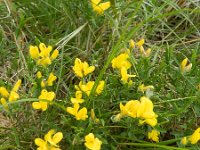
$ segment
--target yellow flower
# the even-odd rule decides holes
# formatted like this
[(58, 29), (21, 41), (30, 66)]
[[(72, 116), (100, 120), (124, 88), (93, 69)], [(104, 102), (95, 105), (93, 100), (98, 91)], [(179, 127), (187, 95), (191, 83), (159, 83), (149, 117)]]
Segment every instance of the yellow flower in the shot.
[(6, 110), (8, 110), (8, 106), (7, 102), (5, 98), (1, 98), (0, 101), (3, 106)]
[(75, 98), (73, 98), (72, 96), (71, 101), (73, 104), (78, 103), (83, 103), (84, 101), (84, 99), (82, 99), (82, 92), (80, 91), (76, 91)]
[(129, 69), (131, 67), (131, 63), (128, 61), (129, 57), (128, 53), (123, 53), (113, 59), (111, 63), (112, 63), (112, 67), (117, 69), (121, 70), (122, 67), (126, 67), (124, 68)]
[(153, 140), (151, 141), (159, 142), (159, 137), (158, 137), (160, 134), (160, 132), (156, 130), (152, 130), (151, 132), (148, 132), (148, 139)]
[(30, 46), (29, 48), (29, 52), (32, 59), (38, 59), (39, 57), (39, 50), (37, 46)]
[(51, 72), (48, 78), (47, 83), (48, 86), (52, 86), (54, 81), (58, 78)]
[(36, 138), (35, 140), (35, 144), (39, 147), (36, 149), (41, 150), (60, 150), (59, 146), (57, 144), (62, 140), (63, 136), (62, 132), (59, 132), (55, 133), (55, 130), (52, 129), (45, 135), (44, 140), (40, 138)]
[[(57, 78), (53, 73), (52, 71), (49, 75), (48, 79), (46, 80), (48, 81), (42, 80), (41, 83), (41, 87), (44, 88), (47, 86), (53, 86), (53, 83)], [(39, 75), (40, 77), (40, 74), (38, 74)], [(42, 77), (43, 76), (41, 76), (41, 77)]]
[(48, 150), (48, 146), (49, 148), (47, 141), (44, 141), (44, 140), (40, 138), (36, 138), (35, 140), (35, 144), (38, 146), (37, 150)]
[(13, 88), (10, 92), (10, 94), (5, 87), (0, 87), (0, 93), (2, 96), (2, 98), (0, 100), (1, 104), (3, 105), (6, 110), (8, 110), (8, 104), (6, 100), (8, 100), (10, 102), (17, 101), (15, 100), (19, 99), (19, 96), (17, 92), (21, 84), (21, 80), (18, 80), (13, 87)]
[(135, 44), (140, 48), (142, 46), (144, 46), (142, 45), (146, 42), (144, 41), (146, 40), (142, 39)]
[(8, 99), (10, 102), (15, 101), (20, 98), (19, 97), (19, 96), (17, 92), (13, 91), (11, 91)]
[(85, 84), (81, 83), (83, 82), (81, 81), (80, 80), (79, 85), (75, 85), (75, 89), (78, 90), (80, 90), (87, 94), (89, 96), (91, 90), (95, 82), (94, 81), (90, 81)]
[(45, 88), (46, 84), (44, 80), (42, 80), (41, 83), (41, 87), (44, 88)]
[[(90, 81), (85, 84), (83, 84), (82, 80), (81, 82), (80, 80), (79, 85), (75, 85), (75, 89), (78, 90), (79, 90), (85, 93), (89, 96), (91, 91), (93, 87), (95, 82), (94, 81)], [(100, 81), (95, 92), (96, 92), (97, 95), (101, 94), (104, 88), (105, 81), (104, 83), (104, 81)]]
[(14, 86), (11, 92), (10, 93), (8, 100), (11, 101), (9, 102), (16, 101), (19, 97), (19, 96), (17, 92), (21, 84), (21, 80), (18, 80)]
[(153, 90), (154, 88), (155, 87), (151, 85), (147, 86), (143, 85), (145, 84), (141, 84), (140, 86), (139, 84), (138, 91), (141, 91), (143, 93), (148, 90)]
[(93, 133), (89, 133), (89, 134), (85, 136), (85, 146), (90, 150), (100, 150), (101, 149), (101, 145), (102, 143), (97, 137), (96, 139)]
[(86, 120), (87, 117), (88, 119), (87, 110), (85, 107), (79, 110), (80, 105), (77, 103), (76, 104), (75, 102), (74, 107), (67, 107), (66, 111), (72, 115), (75, 116), (76, 120)]
[(148, 98), (143, 96), (143, 97), (140, 98), (140, 100), (141, 102), (139, 107), (137, 111), (137, 117), (139, 117), (145, 120), (141, 121), (140, 122), (140, 123), (144, 123), (145, 122), (153, 127), (154, 126), (157, 124), (157, 116), (154, 112), (153, 109), (153, 105), (152, 101)]
[(87, 75), (91, 73), (95, 70), (95, 67), (93, 66), (89, 66), (87, 62), (84, 61), (83, 63), (79, 58), (76, 58), (75, 61), (73, 68), (74, 71), (77, 76), (82, 78)]
[(62, 132), (57, 132), (56, 134), (55, 130), (51, 129), (45, 136), (44, 138), (47, 142), (48, 140), (48, 144), (49, 142), (52, 146), (59, 147), (57, 144), (62, 140), (63, 136)]
[[(55, 93), (53, 92), (48, 92), (48, 91), (44, 89), (41, 91), (41, 95), (39, 97), (39, 102), (34, 102), (32, 103), (32, 107), (35, 109), (42, 109), (42, 111), (46, 111), (47, 107), (48, 107), (48, 103), (52, 101), (55, 97)], [(44, 101), (45, 100), (47, 101)]]
[(132, 100), (128, 101), (124, 106), (121, 102), (120, 105), (120, 112), (121, 116), (129, 116), (135, 118), (137, 117), (137, 112), (140, 105), (140, 102), (137, 100)]
[[(17, 92), (21, 84), (21, 80), (18, 80), (13, 87), (13, 89), (9, 92), (11, 93), (8, 92), (6, 88), (2, 87), (0, 87), (0, 93), (4, 98), (8, 98), (8, 99), (10, 102), (15, 101), (19, 98), (19, 96)], [(5, 105), (5, 102), (3, 99), (4, 103)]]
[(50, 57), (50, 60), (53, 60), (57, 58), (59, 54), (59, 52), (56, 48), (56, 51), (55, 49)]
[(110, 1), (101, 3), (100, 4), (101, 0), (91, 0), (92, 7), (94, 11), (101, 15), (105, 12), (104, 11), (108, 9), (111, 5)]
[(182, 73), (185, 73), (190, 71), (192, 67), (192, 63), (189, 63), (188, 58), (186, 58), (181, 62), (180, 69)]
[(190, 140), (191, 144), (196, 144), (200, 139), (200, 127), (196, 129), (193, 134), (189, 137), (189, 142)]
[(39, 66), (40, 65), (46, 67), (48, 65), (50, 65), (53, 60), (57, 57), (59, 53), (57, 49), (53, 51), (54, 52), (50, 55), (51, 50), (52, 52), (52, 46), (45, 47), (47, 46), (43, 43), (40, 43), (39, 46), (39, 50), (37, 46), (30, 46), (29, 51), (31, 58), (35, 60)]
[(104, 88), (105, 82), (106, 81), (100, 81), (96, 89), (96, 91), (97, 95), (101, 94)]
[(135, 47), (135, 43), (132, 39), (129, 41), (129, 45), (130, 49), (133, 49)]
[(114, 121), (119, 121), (122, 117), (127, 116), (134, 118), (140, 118), (139, 123), (141, 124), (145, 123), (151, 125), (153, 128), (157, 123), (157, 115), (154, 113), (153, 108), (153, 104), (150, 99), (149, 99), (146, 97), (142, 97), (141, 96), (140, 101), (136, 100), (132, 100), (128, 101), (124, 106), (121, 102), (120, 105), (120, 113), (118, 114), (114, 117)]
[(127, 69), (124, 67), (122, 67), (121, 70), (121, 79), (123, 83), (127, 83), (128, 82), (128, 78), (132, 77), (136, 77), (136, 75), (131, 75), (127, 73)]
[(3, 97), (7, 98), (9, 95), (9, 93), (5, 87), (0, 87), (0, 93)]
[(39, 70), (36, 74), (38, 79), (42, 78), (42, 74)]
[(20, 86), (22, 81), (20, 80), (18, 80), (15, 84), (12, 90), (13, 92), (17, 92)]
[(187, 143), (187, 137), (183, 137), (181, 140), (181, 144), (186, 145)]

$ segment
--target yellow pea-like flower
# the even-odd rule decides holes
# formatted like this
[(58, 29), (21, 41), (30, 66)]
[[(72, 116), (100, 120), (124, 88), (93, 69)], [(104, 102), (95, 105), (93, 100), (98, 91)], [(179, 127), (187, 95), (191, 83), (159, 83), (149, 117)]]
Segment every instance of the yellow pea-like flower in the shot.
[(134, 40), (131, 39), (129, 42), (129, 46), (131, 50), (132, 49), (135, 47), (135, 43)]
[(51, 72), (47, 80), (47, 85), (49, 86), (53, 86), (53, 82), (58, 78), (52, 73), (54, 72)]
[(39, 147), (36, 149), (41, 150), (60, 150), (58, 143), (63, 139), (63, 135), (62, 132), (58, 132), (56, 133), (54, 129), (52, 129), (44, 136), (44, 140), (40, 138), (36, 138), (35, 140), (35, 144)]
[(42, 88), (45, 88), (46, 85), (44, 80), (42, 80), (40, 84)]
[(129, 78), (132, 77), (136, 77), (136, 75), (131, 75), (127, 73), (127, 69), (124, 67), (122, 67), (121, 70), (121, 79), (123, 83), (127, 83)]
[[(75, 89), (79, 91), (81, 91), (87, 94), (87, 96), (89, 96), (91, 91), (93, 87), (95, 82), (94, 81), (90, 81), (84, 84), (83, 83), (81, 80), (79, 83), (79, 85), (75, 85)], [(96, 89), (96, 91), (95, 91), (97, 95), (101, 94), (103, 90), (105, 85), (105, 81), (101, 80), (103, 81), (100, 81)]]
[(83, 84), (82, 80), (81, 82), (80, 80), (79, 85), (75, 85), (75, 89), (78, 90), (79, 90), (85, 93), (89, 96), (92, 88), (95, 82), (94, 81), (90, 81), (85, 84)]
[(54, 129), (52, 129), (45, 135), (44, 139), (49, 142), (52, 146), (58, 147), (58, 145), (57, 144), (62, 140), (63, 136), (64, 135), (60, 132), (58, 132), (56, 133)]
[(92, 7), (95, 12), (101, 15), (105, 12), (104, 11), (108, 9), (111, 5), (110, 1), (101, 3), (100, 4), (101, 0), (91, 0)]
[(129, 116), (135, 118), (137, 117), (137, 111), (140, 105), (140, 102), (137, 100), (132, 100), (128, 101), (124, 106), (121, 102), (120, 105), (120, 110), (121, 112), (120, 111), (121, 116)]
[(82, 92), (80, 91), (76, 91), (75, 98), (73, 98), (72, 96), (71, 101), (73, 104), (78, 103), (83, 103), (84, 101), (84, 99), (82, 99)]
[(7, 111), (8, 109), (8, 104), (5, 98), (1, 98), (0, 101), (3, 106)]
[(149, 139), (155, 142), (159, 142), (159, 138), (160, 132), (156, 130), (152, 130), (151, 132), (148, 132), (148, 139)]
[(56, 51), (55, 49), (50, 57), (50, 60), (53, 60), (57, 58), (59, 54), (59, 52), (56, 48)]
[(101, 141), (97, 138), (95, 137), (93, 133), (89, 133), (89, 134), (85, 136), (85, 143), (84, 143), (86, 147), (90, 150), (100, 150), (101, 149), (102, 141)]
[(66, 110), (67, 112), (74, 116), (75, 116), (76, 120), (86, 120), (87, 117), (88, 119), (87, 110), (85, 107), (79, 110), (80, 106), (77, 102), (76, 104), (75, 102), (74, 107), (67, 107)]
[(186, 58), (181, 62), (180, 67), (180, 69), (182, 73), (185, 73), (190, 71), (192, 67), (192, 63), (190, 63), (188, 64), (189, 61), (188, 58)]
[(42, 58), (41, 56), (41, 59), (37, 60), (37, 65), (40, 65), (45, 67), (51, 64), (51, 61), (49, 57), (44, 57)]
[(143, 96), (143, 97), (140, 98), (141, 104), (140, 102), (140, 106), (137, 111), (137, 117), (141, 117), (139, 118), (144, 119), (140, 121), (140, 123), (144, 123), (144, 122), (152, 126), (153, 128), (157, 123), (157, 116), (153, 110), (153, 105), (152, 101), (148, 98)]
[(75, 74), (79, 77), (84, 78), (82, 77), (86, 76), (91, 73), (95, 70), (95, 67), (93, 66), (89, 66), (87, 62), (83, 62), (78, 58), (76, 58), (74, 63), (73, 70)]
[(34, 142), (35, 142), (35, 143), (38, 147), (39, 150), (48, 150), (48, 145), (47, 141), (44, 141), (44, 140), (40, 138), (36, 138)]
[(49, 57), (50, 53), (52, 50), (52, 46), (45, 47), (47, 46), (43, 43), (41, 43), (39, 44), (40, 54), (39, 53), (40, 57)]
[(146, 40), (142, 39), (141, 40), (136, 43), (136, 44), (139, 48), (144, 45), (145, 41)]
[(144, 123), (148, 124), (153, 127), (157, 124), (157, 117), (158, 117), (153, 110), (153, 104), (151, 100), (149, 98), (145, 97), (141, 97), (140, 100), (141, 101), (136, 100), (132, 100), (128, 101), (124, 106), (121, 102), (120, 105), (120, 113), (118, 114), (114, 117), (114, 121), (118, 121), (123, 117), (128, 116), (133, 118), (137, 118), (141, 119), (139, 121), (140, 124), (144, 124)]
[(200, 139), (200, 127), (198, 128), (194, 131), (194, 133), (189, 137), (188, 141), (189, 140), (191, 144), (196, 144)]
[(11, 91), (9, 97), (9, 99), (8, 99), (10, 102), (15, 101), (19, 98), (19, 96), (17, 92), (13, 91)]
[(5, 87), (0, 87), (0, 93), (3, 97), (7, 98), (9, 95), (9, 93)]
[(32, 59), (38, 59), (39, 57), (39, 50), (37, 46), (30, 46), (29, 48), (29, 52)]
[(42, 74), (39, 70), (36, 74), (36, 75), (38, 79), (42, 78)]
[(52, 54), (50, 54), (52, 50), (52, 46), (47, 46), (43, 43), (41, 43), (39, 44), (39, 48), (36, 46), (30, 46), (29, 51), (31, 58), (35, 60), (37, 63), (37, 65), (41, 65), (41, 66), (45, 67), (51, 64), (54, 59), (57, 58), (57, 57), (59, 53), (59, 51), (57, 49), (52, 52)]
[(129, 54), (127, 53), (123, 53), (113, 59), (111, 62), (112, 63), (112, 67), (117, 69), (121, 70), (122, 67), (126, 67), (124, 68), (128, 69), (132, 66), (130, 62), (128, 60), (129, 58)]
[[(35, 109), (42, 109), (42, 111), (46, 111), (46, 110), (48, 107), (48, 103), (52, 101), (55, 97), (55, 93), (53, 92), (48, 92), (47, 90), (43, 89), (41, 92), (40, 96), (39, 97), (39, 102), (34, 102), (32, 103), (32, 107)], [(47, 101), (44, 101), (45, 100)]]
[(20, 80), (18, 80), (15, 84), (12, 90), (12, 91), (17, 92), (20, 86), (22, 81)]
[(97, 95), (101, 94), (103, 90), (105, 85), (105, 81), (100, 81), (96, 89), (96, 91)]
[(8, 109), (8, 105), (6, 100), (8, 100), (10, 102), (17, 101), (15, 100), (19, 99), (19, 96), (17, 92), (18, 91), (22, 81), (20, 80), (18, 80), (15, 84), (10, 92), (9, 93), (5, 87), (0, 87), (0, 93), (2, 96), (1, 100), (1, 104), (3, 105), (5, 109)]
[(186, 145), (188, 141), (187, 138), (188, 137), (183, 137), (181, 140), (181, 144)]

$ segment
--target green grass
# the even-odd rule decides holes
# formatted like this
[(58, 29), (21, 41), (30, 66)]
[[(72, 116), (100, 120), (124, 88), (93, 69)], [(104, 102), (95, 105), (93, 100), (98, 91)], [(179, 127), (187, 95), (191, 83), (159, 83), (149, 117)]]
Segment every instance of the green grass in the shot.
[[(103, 142), (102, 149), (108, 150), (113, 149), (190, 149), (199, 149), (199, 144), (184, 146), (180, 144), (180, 139), (184, 136), (191, 135), (195, 129), (199, 127), (200, 111), (200, 93), (197, 88), (200, 83), (200, 40), (199, 33), (200, 24), (199, 20), (200, 14), (200, 6), (199, 2), (191, 1), (179, 1), (178, 3), (172, 0), (167, 0), (129, 1), (112, 0), (112, 7), (101, 16), (94, 13), (92, 9), (89, 1), (71, 0), (64, 1), (60, 0), (45, 0), (43, 1), (35, 0), (31, 2), (26, 0), (17, 0), (15, 1), (0, 1), (0, 22), (0, 85), (12, 90), (12, 86), (19, 78), (23, 81), (19, 91), (20, 99), (14, 103), (10, 105), (10, 111), (6, 112), (0, 105), (0, 149), (37, 149), (33, 139), (40, 137), (43, 138), (46, 133), (51, 129), (55, 129), (62, 132), (64, 137), (60, 144), (60, 149), (85, 149), (84, 144), (84, 136), (92, 132)], [(90, 109), (94, 108), (96, 115), (100, 120), (100, 124), (95, 124), (89, 119), (86, 121), (77, 121), (69, 114), (62, 110), (67, 106), (71, 106), (70, 99), (75, 93), (74, 85), (79, 83), (79, 79), (75, 75), (72, 69), (74, 61), (77, 57), (88, 62), (91, 65), (96, 65), (95, 73), (89, 75), (89, 79), (95, 80), (95, 87), (100, 80), (106, 80), (106, 85), (102, 94), (97, 97), (93, 94), (87, 98), (87, 102), (82, 105), (88, 108), (88, 115), (90, 118)], [(41, 70), (29, 56), (29, 45), (37, 45), (41, 42), (59, 49), (59, 56), (45, 72), (54, 71), (58, 79), (53, 87), (48, 89), (56, 92), (56, 99), (52, 105), (44, 112), (38, 111), (32, 108), (31, 103), (37, 99), (41, 89), (33, 85), (37, 70)], [(138, 126), (138, 119), (124, 118), (119, 122), (113, 122), (111, 118), (119, 112), (119, 103), (134, 99), (138, 99), (145, 94), (137, 91), (137, 87), (142, 83), (155, 86), (153, 95), (151, 99), (155, 106), (154, 110), (158, 116), (158, 124), (155, 128), (161, 132), (160, 139), (161, 143), (153, 143), (147, 139), (147, 133), (151, 128), (146, 125)], [(131, 72), (137, 74), (137, 77), (133, 79), (134, 83), (131, 87), (124, 85), (120, 82), (120, 78), (116, 70), (111, 67), (111, 60), (118, 55), (123, 48), (127, 48), (129, 39), (137, 41), (142, 38), (146, 40), (145, 47), (149, 47), (153, 50), (150, 58), (141, 58), (136, 50), (131, 53), (131, 62), (133, 66)], [(193, 65), (191, 71), (185, 75), (181, 74), (179, 69), (180, 63), (186, 56)], [(95, 88), (91, 91), (94, 92)]]

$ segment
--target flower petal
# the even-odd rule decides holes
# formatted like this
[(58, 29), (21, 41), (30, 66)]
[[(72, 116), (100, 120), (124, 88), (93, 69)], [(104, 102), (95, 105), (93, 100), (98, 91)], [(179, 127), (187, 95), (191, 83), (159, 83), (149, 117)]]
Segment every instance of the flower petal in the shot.
[(52, 139), (55, 144), (59, 143), (62, 139), (63, 137), (63, 136), (62, 132), (57, 132), (53, 137), (53, 139)]

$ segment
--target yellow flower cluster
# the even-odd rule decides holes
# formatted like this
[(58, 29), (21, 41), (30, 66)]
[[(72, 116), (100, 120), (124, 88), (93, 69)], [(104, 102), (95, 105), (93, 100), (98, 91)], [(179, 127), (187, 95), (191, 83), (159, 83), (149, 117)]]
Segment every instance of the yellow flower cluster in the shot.
[(145, 51), (143, 44), (144, 46), (145, 40), (143, 39), (139, 40), (136, 44), (132, 39), (129, 41), (130, 48), (132, 49), (136, 47), (139, 48), (141, 56), (145, 57), (149, 57), (151, 54), (151, 49), (149, 48), (146, 50)]
[(21, 84), (21, 80), (18, 80), (15, 84), (9, 94), (8, 90), (4, 87), (0, 87), (0, 93), (2, 97), (0, 100), (1, 104), (3, 105), (5, 109), (8, 109), (8, 105), (6, 100), (8, 100), (10, 102), (17, 101), (15, 100), (19, 99), (19, 96), (17, 92)]
[[(76, 93), (75, 92), (75, 97), (71, 97), (71, 102), (73, 105), (73, 107), (67, 107), (66, 110), (69, 114), (73, 115), (76, 119), (77, 120), (86, 120), (88, 117), (87, 112), (87, 108), (85, 107), (79, 110), (80, 106), (84, 101), (84, 100), (82, 97), (84, 92), (87, 96), (89, 96), (92, 89), (95, 83), (95, 81), (91, 81), (85, 82), (81, 81), (80, 80), (79, 85), (75, 85)], [(95, 69), (95, 67), (93, 66), (89, 66), (89, 65), (86, 61), (82, 62), (79, 58), (76, 58), (74, 63), (73, 70), (75, 74), (83, 79), (89, 74), (93, 72)], [(104, 88), (105, 81), (100, 81), (95, 91), (97, 95), (101, 94)]]
[(189, 63), (189, 62), (188, 58), (186, 58), (181, 62), (180, 69), (182, 73), (185, 73), (190, 72), (190, 71), (192, 67), (192, 63)]
[(149, 139), (155, 142), (159, 142), (159, 137), (158, 137), (160, 134), (160, 132), (156, 130), (153, 129), (151, 132), (148, 132), (148, 139)]
[(53, 92), (48, 92), (47, 90), (43, 89), (41, 92), (40, 96), (37, 98), (39, 98), (39, 102), (34, 102), (32, 103), (32, 107), (35, 109), (41, 109), (42, 111), (46, 111), (47, 107), (48, 107), (48, 103), (52, 101), (55, 97), (55, 93)]
[(101, 148), (102, 141), (101, 141), (97, 138), (95, 137), (93, 133), (89, 133), (89, 134), (85, 136), (85, 146), (90, 150), (100, 150)]
[[(81, 82), (80, 80), (79, 85), (75, 85), (75, 89), (79, 91), (81, 91), (85, 93), (89, 96), (92, 89), (95, 83), (95, 81), (90, 81), (85, 84), (83, 84), (82, 80)], [(96, 89), (96, 94), (99, 95), (101, 94), (104, 88), (105, 82), (106, 81), (100, 81)]]
[(72, 115), (75, 116), (76, 120), (86, 120), (88, 117), (87, 112), (87, 108), (83, 107), (83, 108), (79, 110), (80, 106), (78, 103), (74, 103), (74, 107), (67, 107), (66, 111)]
[(63, 136), (62, 132), (58, 132), (56, 133), (54, 129), (52, 129), (44, 136), (44, 140), (40, 138), (36, 138), (35, 140), (35, 144), (38, 146), (37, 150), (61, 150), (57, 144), (62, 140)]
[(105, 12), (104, 11), (108, 9), (111, 5), (110, 1), (101, 3), (100, 4), (101, 0), (91, 0), (91, 4), (94, 11), (99, 14), (101, 15)]
[(117, 121), (118, 121), (123, 117), (128, 116), (134, 118), (138, 118), (140, 119), (139, 123), (141, 124), (145, 123), (148, 124), (153, 127), (157, 124), (157, 116), (153, 110), (153, 106), (154, 108), (152, 101), (148, 98), (143, 96), (143, 97), (140, 98), (140, 101), (136, 100), (132, 100), (128, 101), (124, 106), (121, 102), (120, 105), (120, 112), (119, 114), (115, 116), (114, 120)]
[[(127, 83), (129, 78), (131, 77), (135, 77), (137, 75), (131, 75), (127, 73), (127, 70), (132, 66), (128, 59), (129, 59), (129, 50), (126, 51), (128, 52), (125, 52), (114, 58), (111, 63), (112, 63), (112, 67), (115, 69), (118, 69), (120, 72), (121, 76), (121, 80), (123, 83)], [(133, 81), (129, 81), (130, 84)]]
[(79, 58), (76, 58), (74, 63), (73, 70), (77, 76), (83, 78), (85, 76), (86, 76), (91, 73), (95, 70), (95, 67), (93, 66), (89, 66), (87, 62), (84, 61), (83, 63)]
[(52, 49), (52, 46), (45, 47), (47, 46), (43, 43), (40, 43), (39, 45), (39, 49), (37, 46), (30, 46), (29, 51), (31, 58), (35, 60), (37, 63), (37, 65), (41, 65), (41, 66), (45, 67), (51, 64), (52, 61), (57, 58), (57, 57), (59, 53), (59, 51), (57, 49), (55, 50), (51, 53)]
[[(46, 80), (43, 79), (40, 84), (41, 84), (41, 87), (44, 88), (48, 86), (53, 86), (53, 83), (57, 78), (52, 71), (49, 75), (48, 79)], [(37, 73), (37, 78), (40, 79), (43, 77), (41, 72), (39, 70)]]
[(191, 136), (187, 137), (183, 137), (181, 141), (182, 144), (185, 145), (189, 142), (192, 144), (196, 144), (200, 139), (200, 127), (198, 128), (197, 128)]

